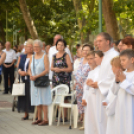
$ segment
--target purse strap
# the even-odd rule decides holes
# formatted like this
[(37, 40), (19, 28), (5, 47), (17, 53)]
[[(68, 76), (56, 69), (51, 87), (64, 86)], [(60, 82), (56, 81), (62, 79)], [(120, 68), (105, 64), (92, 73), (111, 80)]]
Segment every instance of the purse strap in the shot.
[(35, 70), (35, 55), (33, 55), (33, 71), (34, 75), (36, 75)]

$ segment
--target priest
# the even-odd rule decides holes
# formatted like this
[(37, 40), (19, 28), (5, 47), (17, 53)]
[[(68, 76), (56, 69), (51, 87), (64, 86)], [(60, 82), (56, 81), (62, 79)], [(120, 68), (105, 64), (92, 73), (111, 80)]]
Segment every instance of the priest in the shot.
[(106, 111), (105, 110), (100, 102), (102, 102), (106, 97), (110, 88), (110, 87), (113, 82), (115, 78), (115, 77), (112, 70), (111, 64), (111, 60), (115, 57), (119, 55), (119, 54), (113, 47), (113, 40), (111, 36), (107, 33), (103, 32), (97, 36), (96, 41), (98, 49), (103, 52), (104, 55), (101, 63), (99, 75), (98, 80), (96, 84), (96, 89), (97, 87), (100, 92), (100, 98), (98, 104), (97, 110), (96, 110), (99, 116), (98, 115), (98, 120), (97, 120), (99, 133), (95, 133), (98, 134), (104, 134), (106, 133), (107, 121)]

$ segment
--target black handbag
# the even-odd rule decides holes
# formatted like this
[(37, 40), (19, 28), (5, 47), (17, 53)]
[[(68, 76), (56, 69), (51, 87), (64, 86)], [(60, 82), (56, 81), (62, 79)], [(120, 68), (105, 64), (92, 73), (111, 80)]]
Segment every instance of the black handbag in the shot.
[[(47, 76), (40, 76), (42, 77), (38, 77), (34, 82), (34, 85), (37, 87), (48, 87), (50, 84), (49, 77)], [(33, 67), (34, 75), (36, 75), (35, 73), (35, 69), (34, 58), (34, 54), (33, 56)]]

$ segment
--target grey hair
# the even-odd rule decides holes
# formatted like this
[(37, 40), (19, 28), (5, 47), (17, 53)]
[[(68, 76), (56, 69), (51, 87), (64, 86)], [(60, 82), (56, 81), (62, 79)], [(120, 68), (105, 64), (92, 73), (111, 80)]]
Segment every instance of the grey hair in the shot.
[(32, 39), (28, 39), (26, 43), (26, 45), (30, 45), (29, 44), (33, 45), (33, 40)]
[(56, 36), (60, 36), (62, 40), (63, 39), (64, 39), (62, 35), (58, 34), (54, 35)]
[(104, 40), (109, 40), (109, 45), (113, 44), (114, 43), (113, 39), (109, 34), (105, 32), (101, 32), (98, 36), (102, 36), (106, 39)]
[(33, 41), (33, 45), (36, 44), (38, 44), (42, 49), (43, 45), (43, 42), (41, 40), (37, 39)]

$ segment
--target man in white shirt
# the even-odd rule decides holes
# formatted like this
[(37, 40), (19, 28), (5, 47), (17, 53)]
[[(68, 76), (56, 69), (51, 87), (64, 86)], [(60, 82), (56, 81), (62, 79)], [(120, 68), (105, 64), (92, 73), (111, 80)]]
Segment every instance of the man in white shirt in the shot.
[(112, 70), (111, 61), (114, 57), (118, 56), (119, 54), (113, 47), (113, 40), (111, 36), (107, 33), (102, 32), (102, 33), (99, 34), (96, 39), (96, 45), (98, 49), (104, 53), (104, 55), (101, 63), (100, 68), (99, 76), (97, 82), (96, 87), (93, 88), (98, 88), (98, 89), (100, 92), (100, 101), (97, 102), (97, 111), (96, 109), (97, 115), (97, 123), (98, 129), (100, 134), (105, 134), (106, 132), (107, 122), (107, 118), (106, 114), (105, 109), (102, 105), (101, 102), (105, 99), (107, 95), (111, 85), (115, 79), (115, 77)]
[(11, 88), (10, 92), (12, 92), (12, 86), (14, 82), (14, 64), (16, 60), (16, 55), (14, 50), (12, 49), (11, 48), (11, 43), (10, 42), (6, 42), (5, 47), (7, 47), (3, 50), (6, 54), (6, 58), (5, 61), (3, 65), (4, 79), (4, 85), (5, 89), (4, 94), (8, 94), (8, 74), (10, 77), (10, 84)]
[[(53, 40), (53, 45), (49, 50), (49, 54), (48, 55), (49, 59), (50, 67), (51, 68), (52, 59), (53, 55), (57, 53), (58, 52), (55, 45), (56, 45), (56, 43), (59, 39), (63, 39), (64, 38), (60, 35), (59, 34), (55, 35), (55, 36)], [(66, 54), (67, 52), (70, 58), (72, 64), (73, 62), (73, 60), (69, 49), (66, 47), (65, 50)], [(50, 69), (49, 74), (49, 79), (52, 80), (53, 73)]]

